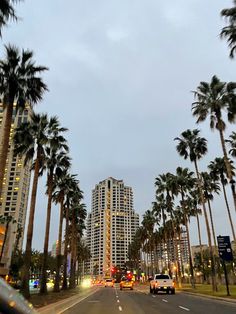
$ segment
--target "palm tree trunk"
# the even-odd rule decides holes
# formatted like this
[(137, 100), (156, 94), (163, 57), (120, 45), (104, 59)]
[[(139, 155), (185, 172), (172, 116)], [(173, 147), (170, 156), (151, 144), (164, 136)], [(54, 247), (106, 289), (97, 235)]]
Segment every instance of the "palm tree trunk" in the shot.
[(53, 173), (51, 172), (48, 177), (48, 200), (47, 209), (46, 226), (44, 244), (44, 251), (42, 265), (42, 275), (40, 289), (40, 294), (46, 294), (47, 292), (47, 271), (48, 253), (49, 237), (50, 229), (51, 209), (52, 200), (53, 180)]
[(59, 292), (60, 290), (60, 276), (61, 258), (61, 253), (62, 235), (63, 215), (63, 211), (64, 207), (63, 204), (64, 196), (62, 200), (60, 203), (60, 216), (59, 223), (58, 240), (57, 257), (56, 272), (54, 288), (54, 292)]
[(223, 132), (221, 129), (219, 130), (221, 143), (224, 157), (225, 164), (226, 166), (227, 176), (230, 182), (233, 198), (235, 210), (236, 212), (236, 197), (234, 181), (233, 179), (231, 166), (229, 162), (228, 156), (226, 148), (225, 141), (223, 133)]
[(198, 237), (199, 238), (200, 254), (201, 260), (200, 262), (202, 266), (203, 274), (203, 279), (205, 283), (206, 280), (205, 271), (204, 262), (203, 253), (202, 246), (201, 235), (201, 231), (199, 219), (199, 215), (198, 214), (196, 215), (197, 221)]
[(188, 221), (186, 217), (185, 218), (185, 224), (187, 235), (187, 239), (189, 255), (189, 262), (191, 277), (191, 284), (194, 289), (195, 287), (195, 280), (193, 268), (192, 256), (191, 251), (190, 238), (188, 225)]
[(213, 291), (217, 291), (216, 275), (215, 271), (214, 256), (212, 245), (210, 228), (208, 218), (206, 209), (205, 204), (205, 202), (202, 189), (201, 181), (200, 177), (196, 160), (194, 160), (194, 163), (197, 176), (200, 194), (203, 210), (205, 221), (207, 231), (208, 243), (210, 252), (211, 264), (212, 283), (212, 287)]
[(75, 210), (73, 210), (72, 217), (72, 222), (71, 239), (71, 266), (69, 282), (69, 288), (72, 289), (75, 287), (75, 257), (76, 259), (75, 252), (75, 242), (76, 228), (75, 223), (76, 225), (75, 218)]
[(213, 238), (215, 249), (217, 246), (216, 241), (215, 230), (214, 225), (212, 212), (211, 205), (209, 199), (206, 201), (208, 202), (208, 206), (210, 217), (211, 226)]
[(2, 258), (4, 251), (5, 246), (7, 238), (9, 226), (10, 221), (8, 219), (7, 221), (6, 227), (5, 231), (4, 238), (3, 242), (2, 247), (0, 258), (0, 263), (2, 262)]
[(232, 219), (230, 210), (228, 202), (226, 193), (224, 184), (225, 183), (221, 182), (222, 184), (223, 192), (226, 206), (227, 210), (230, 223), (233, 237), (234, 241), (236, 241), (235, 230), (234, 232), (234, 227)]
[(68, 247), (69, 225), (69, 204), (67, 204), (66, 209), (66, 221), (65, 234), (65, 238), (64, 255), (63, 272), (63, 280), (62, 289), (65, 290), (67, 289), (67, 261)]
[(3, 132), (1, 144), (0, 155), (0, 197), (2, 193), (3, 181), (5, 173), (6, 162), (8, 153), (9, 141), (10, 134), (11, 128), (12, 119), (13, 113), (13, 102), (9, 102), (11, 103), (6, 106), (6, 114), (4, 118)]
[(37, 152), (37, 158), (35, 162), (34, 172), (34, 176), (32, 189), (31, 200), (29, 216), (29, 219), (27, 232), (26, 247), (24, 260), (22, 281), (21, 292), (22, 293), (24, 297), (28, 299), (30, 297), (29, 284), (29, 273), (31, 261), (32, 237), (33, 238), (34, 217), (35, 213), (36, 197), (37, 193), (38, 181), (40, 165), (39, 164), (39, 152)]

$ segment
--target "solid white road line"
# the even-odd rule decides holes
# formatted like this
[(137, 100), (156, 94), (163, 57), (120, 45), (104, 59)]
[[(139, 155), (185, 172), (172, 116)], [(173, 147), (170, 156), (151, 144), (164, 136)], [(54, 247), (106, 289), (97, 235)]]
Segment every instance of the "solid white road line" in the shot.
[(190, 311), (191, 310), (187, 308), (182, 306), (180, 306), (178, 307), (186, 311)]
[(119, 307), (119, 311), (122, 311), (122, 307), (120, 305)]
[(162, 299), (162, 301), (168, 303), (168, 301), (164, 299)]

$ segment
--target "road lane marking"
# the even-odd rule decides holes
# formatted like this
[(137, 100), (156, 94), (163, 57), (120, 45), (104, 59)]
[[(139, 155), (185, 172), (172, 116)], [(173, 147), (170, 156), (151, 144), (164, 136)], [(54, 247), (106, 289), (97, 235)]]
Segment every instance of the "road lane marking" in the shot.
[(119, 311), (122, 311), (122, 307), (120, 305), (119, 307)]
[(117, 300), (117, 304), (118, 303), (121, 301)]
[(97, 300), (90, 300), (92, 301), (88, 301), (86, 302), (93, 303), (97, 303), (101, 301)]
[(164, 299), (162, 299), (162, 301), (168, 303), (168, 301)]
[(116, 295), (116, 298), (118, 298), (118, 295)]
[(156, 298), (156, 296), (152, 295), (153, 298)]
[(190, 311), (191, 310), (185, 307), (180, 306), (178, 307), (186, 311)]

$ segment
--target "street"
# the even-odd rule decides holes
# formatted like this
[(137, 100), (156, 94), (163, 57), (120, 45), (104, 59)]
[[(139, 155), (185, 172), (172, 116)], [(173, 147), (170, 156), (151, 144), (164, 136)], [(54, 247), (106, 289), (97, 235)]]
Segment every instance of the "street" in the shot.
[(112, 314), (121, 313), (121, 312), (129, 314), (162, 314), (185, 313), (187, 312), (195, 314), (236, 314), (236, 303), (234, 304), (223, 301), (208, 299), (190, 295), (178, 292), (174, 295), (168, 295), (164, 294), (152, 295), (147, 292), (140, 292), (137, 288), (132, 291), (128, 290), (120, 291), (118, 285), (114, 288), (107, 288), (101, 287), (96, 292), (69, 309), (63, 313), (70, 314)]

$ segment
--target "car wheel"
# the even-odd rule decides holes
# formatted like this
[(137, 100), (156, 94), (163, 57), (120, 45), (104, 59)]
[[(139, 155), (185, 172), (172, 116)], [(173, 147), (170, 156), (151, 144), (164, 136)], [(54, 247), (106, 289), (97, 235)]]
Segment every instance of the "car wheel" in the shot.
[(133, 290), (133, 287), (131, 287), (131, 290)]
[(169, 294), (171, 292), (168, 290), (166, 290), (166, 294)]
[(154, 294), (158, 294), (158, 290), (154, 288), (153, 292), (154, 290)]
[(171, 294), (175, 294), (175, 290), (174, 288), (171, 292)]
[(122, 290), (122, 288), (119, 289)]
[(153, 293), (153, 290), (150, 285), (150, 293)]

